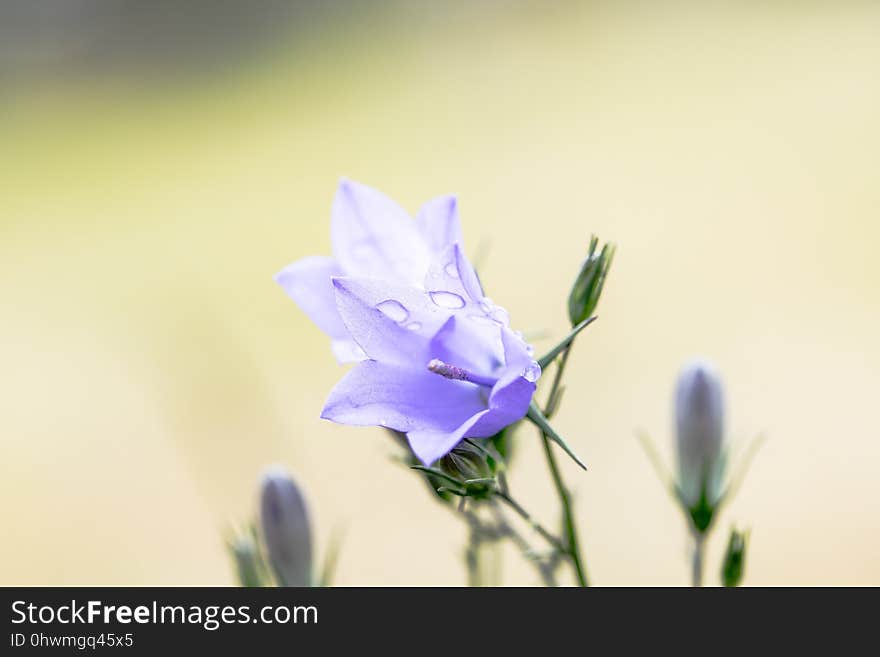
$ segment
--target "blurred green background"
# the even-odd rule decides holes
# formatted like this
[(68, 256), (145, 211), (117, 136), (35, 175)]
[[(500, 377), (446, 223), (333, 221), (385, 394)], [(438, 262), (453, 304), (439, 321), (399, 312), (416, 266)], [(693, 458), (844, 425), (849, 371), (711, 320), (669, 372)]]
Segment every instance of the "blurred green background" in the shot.
[[(736, 500), (724, 513), (709, 551), (707, 580), (715, 583), (728, 527), (735, 521), (752, 529), (747, 584), (880, 584), (880, 444), (876, 408), (880, 383), (880, 261), (875, 257), (880, 233), (880, 4), (868, 2), (592, 2), (191, 3), (5, 2), (0, 10), (0, 376), (1, 584), (228, 584), (233, 574), (220, 535), (254, 511), (257, 476), (270, 461), (286, 464), (309, 491), (320, 553), (334, 531), (344, 532), (337, 584), (463, 584), (464, 525), (434, 503), (414, 476), (388, 460), (394, 449), (382, 431), (335, 426), (317, 418), (325, 396), (340, 375), (326, 340), (271, 280), (278, 268), (304, 255), (329, 252), (329, 207), (340, 175), (386, 190), (411, 210), (441, 192), (459, 194), (468, 251), (491, 245), (482, 273), (489, 295), (509, 309), (517, 329), (566, 329), (565, 296), (593, 231), (620, 246), (598, 315), (571, 358), (567, 397), (556, 423), (591, 468), (586, 474), (569, 467), (589, 570), (596, 584), (685, 584), (688, 580), (686, 529), (633, 437), (638, 428), (650, 432), (670, 464), (672, 380), (684, 359), (700, 354), (718, 363), (728, 392), (729, 436), (739, 448), (761, 431), (769, 436)], [(523, 427), (511, 484), (538, 516), (552, 525), (557, 508), (534, 433)], [(503, 554), (506, 583), (536, 584), (532, 571), (513, 552)]]

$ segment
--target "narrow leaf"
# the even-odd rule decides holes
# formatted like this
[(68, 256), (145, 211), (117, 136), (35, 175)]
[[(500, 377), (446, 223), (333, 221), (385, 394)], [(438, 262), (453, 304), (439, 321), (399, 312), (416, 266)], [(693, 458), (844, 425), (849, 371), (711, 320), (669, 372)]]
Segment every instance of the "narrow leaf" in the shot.
[(542, 369), (548, 366), (561, 353), (569, 346), (580, 332), (590, 324), (597, 319), (596, 315), (586, 319), (573, 328), (569, 334), (559, 343), (537, 361)]
[(527, 416), (550, 440), (554, 442), (562, 448), (582, 469), (587, 470), (587, 467), (549, 423), (541, 411), (533, 401), (529, 408)]

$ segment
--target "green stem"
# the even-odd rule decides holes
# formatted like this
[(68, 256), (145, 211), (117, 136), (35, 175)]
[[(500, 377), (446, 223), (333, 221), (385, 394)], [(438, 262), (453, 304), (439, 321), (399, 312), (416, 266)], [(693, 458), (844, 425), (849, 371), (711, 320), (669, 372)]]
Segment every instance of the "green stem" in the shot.
[(565, 554), (569, 552), (566, 545), (562, 544), (558, 538), (548, 531), (541, 525), (518, 503), (507, 493), (500, 491), (496, 491), (495, 496), (501, 499), (539, 534), (553, 546), (557, 550)]
[(702, 587), (703, 567), (704, 545), (705, 536), (698, 532), (694, 532), (694, 549), (692, 565), (692, 587)]
[(579, 585), (583, 587), (588, 586), (587, 572), (581, 557), (575, 522), (573, 516), (570, 495), (563, 481), (548, 437), (543, 435), (542, 440), (546, 457), (559, 498), (563, 514), (563, 521), (567, 544), (565, 552), (570, 557)]
[(544, 410), (545, 417), (549, 419), (555, 414), (559, 404), (559, 397), (562, 391), (561, 382), (568, 360), (571, 349), (566, 349), (563, 353), (558, 363), (548, 399), (547, 404)]
[(494, 501), (490, 506), (500, 532), (511, 540), (527, 560), (535, 565), (539, 575), (546, 586), (551, 587), (557, 587), (554, 574), (555, 568), (553, 564), (547, 563), (538, 557), (525, 538), (524, 538), (511, 526), (501, 508)]
[(479, 525), (475, 517), (471, 514), (467, 512), (463, 512), (469, 526), (468, 544), (465, 550), (465, 560), (467, 567), (469, 587), (478, 587), (482, 585), (480, 551), (481, 541)]
[[(573, 512), (570, 494), (563, 480), (548, 436), (543, 427), (539, 427), (542, 434), (542, 440), (547, 461), (557, 492), (562, 510), (564, 530), (568, 547), (566, 553), (570, 557), (579, 585), (585, 587), (589, 585), (585, 564), (581, 554)], [(571, 350), (571, 341), (561, 353), (561, 357), (558, 362), (545, 412), (545, 418), (551, 417), (555, 412), (558, 406), (558, 396), (561, 390), (561, 383)]]

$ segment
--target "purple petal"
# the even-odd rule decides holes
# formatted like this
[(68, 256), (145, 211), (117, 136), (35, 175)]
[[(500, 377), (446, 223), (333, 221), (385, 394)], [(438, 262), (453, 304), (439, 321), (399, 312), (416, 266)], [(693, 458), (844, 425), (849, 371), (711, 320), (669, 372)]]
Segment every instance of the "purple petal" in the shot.
[(428, 246), (429, 251), (433, 254), (439, 254), (454, 243), (464, 243), (457, 208), (457, 199), (453, 196), (442, 196), (426, 202), (420, 209), (416, 217), (416, 223), (417, 227)]
[(478, 388), (470, 384), (451, 380), (432, 374), (425, 369), (416, 369), (369, 360), (356, 365), (333, 389), (320, 416), (338, 423), (363, 426), (383, 426), (403, 432), (418, 430), (445, 433), (451, 433), (466, 420), (486, 408)]
[(424, 287), (427, 291), (445, 291), (455, 294), (468, 304), (478, 304), (484, 297), (480, 283), (475, 271), (463, 252), (459, 243), (455, 243), (445, 248), (433, 261), (425, 277)]
[(367, 359), (365, 352), (357, 343), (350, 339), (339, 339), (331, 341), (331, 349), (338, 363), (344, 364), (362, 361)]
[(530, 403), (536, 389), (536, 385), (522, 377), (518, 371), (514, 370), (505, 374), (493, 388), (489, 398), (489, 410), (465, 434), (469, 437), (490, 437), (505, 427), (521, 419), (526, 415)]
[(335, 294), (331, 278), (342, 275), (342, 271), (336, 261), (328, 257), (315, 256), (302, 259), (286, 267), (275, 276), (275, 280), (320, 329), (334, 339), (348, 339), (348, 333), (337, 310)]
[[(507, 327), (503, 327), (501, 333), (501, 338), (504, 354), (504, 360), (507, 369), (518, 368), (521, 374), (528, 367), (534, 364), (536, 365), (526, 343), (523, 338), (519, 337)], [(534, 379), (536, 382), (540, 374), (540, 369), (537, 370), (537, 375)]]
[(331, 232), (334, 254), (347, 275), (382, 278), (412, 284), (420, 284), (430, 262), (426, 244), (409, 215), (395, 202), (380, 192), (364, 185), (343, 179), (340, 183), (333, 203)]
[(475, 414), (453, 430), (448, 432), (432, 429), (426, 429), (412, 430), (406, 434), (412, 451), (423, 464), (429, 466), (450, 451), (468, 434), (470, 429), (484, 417), (490, 411), (484, 410)]
[(407, 434), (411, 448), (415, 454), (425, 465), (429, 465), (446, 454), (465, 437), (483, 438), (493, 436), (504, 428), (522, 419), (526, 414), (537, 386), (520, 375), (518, 367), (507, 371), (493, 388), (488, 401), (488, 408), (473, 415), (452, 431), (444, 431), (432, 428), (412, 430)]
[(335, 278), (332, 283), (335, 287), (337, 308), (350, 335), (370, 358), (384, 362), (404, 364), (417, 369), (424, 369), (431, 357), (428, 351), (430, 339), (449, 317), (449, 312), (432, 303), (428, 295), (422, 290), (370, 279), (352, 278)]
[(502, 362), (502, 351), (500, 341), (500, 327), (492, 323), (483, 324), (469, 320), (467, 317), (451, 316), (432, 338), (429, 348), (430, 358), (435, 358), (484, 376), (492, 376)]

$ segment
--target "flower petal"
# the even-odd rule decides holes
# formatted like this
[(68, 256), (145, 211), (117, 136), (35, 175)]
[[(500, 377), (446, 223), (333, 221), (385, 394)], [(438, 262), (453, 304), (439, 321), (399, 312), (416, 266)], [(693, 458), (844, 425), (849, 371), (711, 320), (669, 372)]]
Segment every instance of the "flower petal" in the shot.
[(454, 243), (464, 243), (457, 208), (457, 199), (453, 196), (443, 196), (428, 201), (420, 209), (416, 217), (416, 225), (432, 254), (439, 254)]
[(429, 466), (454, 448), (465, 436), (473, 426), (481, 420), (489, 411), (483, 410), (469, 418), (454, 430), (447, 432), (431, 429), (412, 430), (406, 434), (412, 451), (424, 465)]
[(526, 415), (529, 404), (536, 389), (535, 384), (525, 379), (514, 371), (510, 371), (495, 385), (489, 398), (489, 407), (473, 415), (452, 431), (444, 431), (433, 428), (414, 429), (407, 434), (410, 445), (414, 453), (425, 465), (429, 465), (449, 452), (465, 437), (484, 438), (492, 436), (504, 428), (520, 420)]
[(342, 277), (333, 279), (336, 295), (337, 308), (347, 329), (348, 333), (370, 358), (384, 362), (401, 364), (423, 371), (431, 357), (428, 351), (430, 339), (449, 317), (449, 312), (435, 305), (423, 290), (371, 279)]
[(489, 410), (464, 434), (468, 437), (490, 437), (505, 427), (521, 419), (526, 415), (530, 403), (537, 386), (524, 378), (515, 371), (510, 371), (501, 378), (498, 383), (494, 386), (489, 398)]
[[(533, 358), (528, 346), (524, 339), (516, 334), (507, 327), (503, 327), (501, 333), (501, 340), (503, 347), (505, 364), (507, 369), (516, 368), (520, 370), (520, 375), (528, 367), (532, 365), (537, 365)], [(540, 367), (537, 373), (540, 376)]]
[(314, 256), (299, 260), (281, 270), (274, 278), (297, 304), (324, 333), (335, 339), (348, 339), (348, 333), (336, 307), (336, 300), (331, 278), (342, 275), (342, 271), (337, 262), (330, 257)]
[(403, 432), (418, 430), (446, 433), (452, 432), (470, 417), (485, 409), (478, 387), (464, 382), (454, 381), (432, 374), (425, 369), (421, 370), (368, 360), (355, 366), (333, 389), (323, 409), (321, 417), (342, 424), (365, 426), (382, 426)]
[(460, 244), (456, 242), (442, 250), (438, 257), (434, 259), (425, 277), (424, 288), (431, 292), (446, 292), (454, 294), (464, 301), (466, 305), (479, 304), (484, 297), (481, 285), (474, 269), (464, 254)]
[(362, 361), (368, 359), (362, 348), (354, 341), (350, 339), (339, 339), (331, 341), (331, 349), (338, 363), (344, 364)]
[[(536, 382), (540, 374), (540, 369), (528, 353), (525, 342), (506, 327), (502, 327), (500, 334), (504, 350), (505, 366), (499, 381), (494, 385), (488, 401), (489, 411), (468, 432), (468, 437), (487, 437), (493, 435), (505, 427), (519, 420), (526, 415), (530, 403), (536, 389)], [(533, 373), (533, 380), (526, 378), (528, 372)]]
[(331, 232), (334, 254), (347, 275), (382, 278), (416, 285), (420, 284), (430, 262), (427, 245), (409, 215), (395, 202), (380, 192), (364, 185), (343, 179), (340, 183), (334, 200), (332, 212)]
[(484, 376), (492, 376), (503, 362), (502, 357), (503, 353), (500, 337), (500, 327), (491, 323), (486, 325), (473, 321), (466, 317), (452, 315), (437, 332), (431, 340), (429, 348), (429, 356)]

